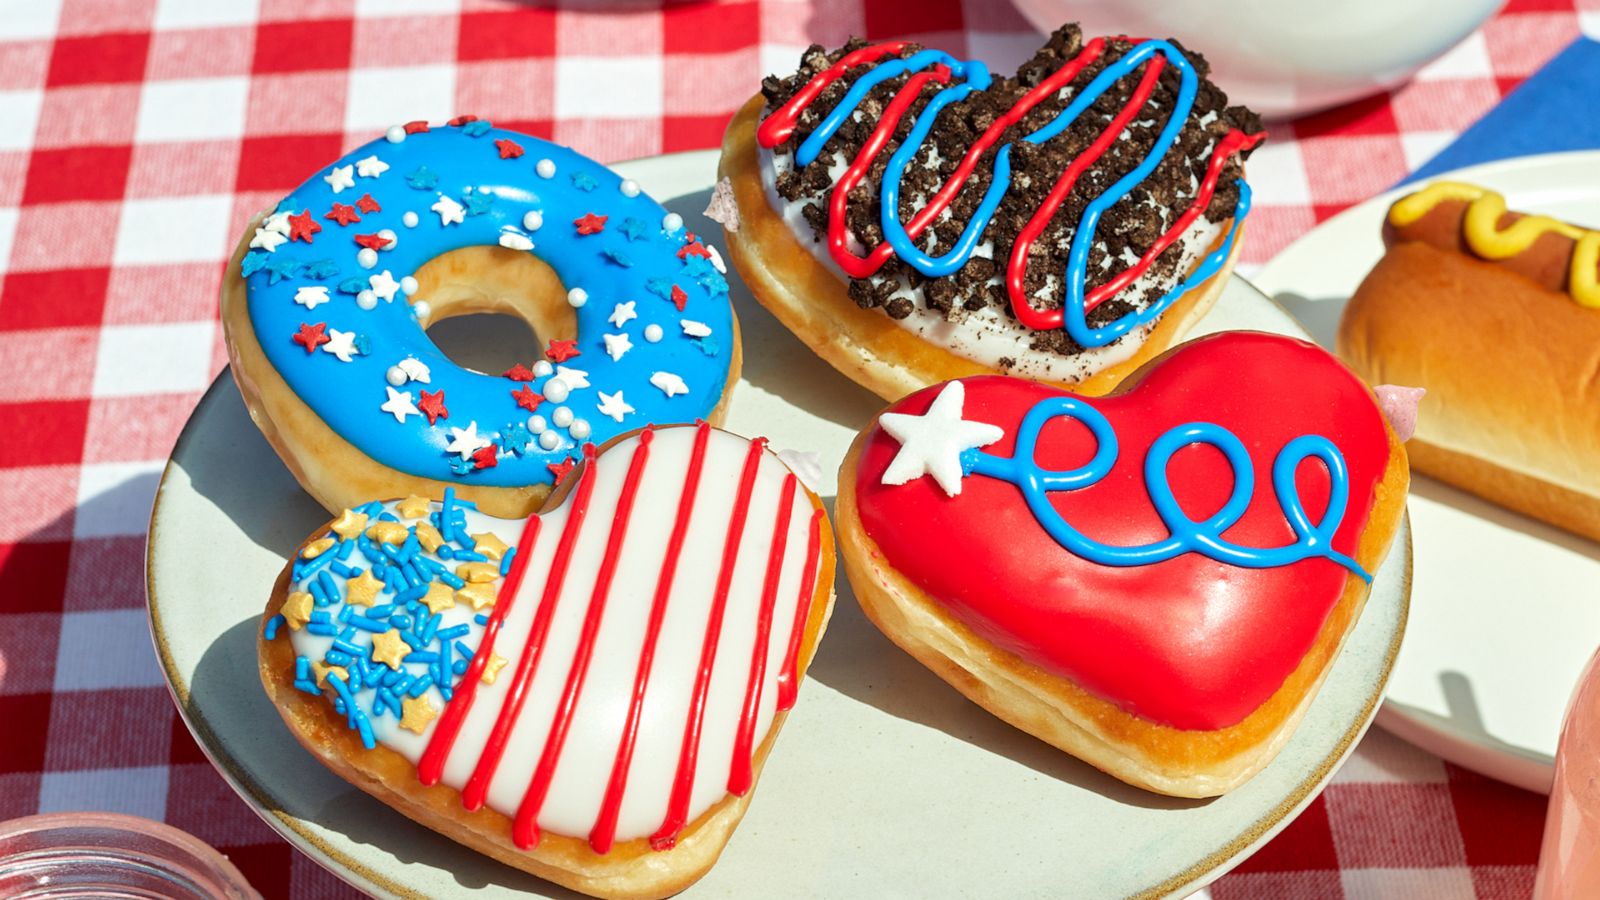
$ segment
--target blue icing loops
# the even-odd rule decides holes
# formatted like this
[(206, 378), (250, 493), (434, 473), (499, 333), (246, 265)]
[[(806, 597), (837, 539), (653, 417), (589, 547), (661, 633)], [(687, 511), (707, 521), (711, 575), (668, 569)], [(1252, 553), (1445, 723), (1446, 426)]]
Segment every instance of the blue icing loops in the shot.
[[(617, 174), (578, 153), (537, 138), (472, 121), (369, 143), (319, 171), (276, 207), (285, 214), (308, 215), (321, 227), (309, 239), (284, 240), (271, 251), (250, 250), (241, 265), (252, 326), (265, 355), (295, 393), (340, 436), (381, 464), (412, 476), (507, 487), (554, 482), (549, 466), (566, 460), (585, 442), (599, 443), (646, 424), (682, 422), (710, 414), (721, 398), (731, 356), (728, 342), (691, 339), (680, 328), (684, 319), (704, 323), (715, 336), (734, 334), (726, 281), (661, 204), (643, 193), (628, 197)], [(465, 370), (444, 356), (423, 331), (432, 313), (412, 278), (430, 259), (461, 247), (502, 245), (510, 241), (548, 263), (570, 293), (582, 355), (565, 362), (569, 374), (549, 370), (526, 382)], [(356, 335), (348, 362), (330, 352), (310, 352), (291, 339), (303, 325)], [(595, 409), (602, 393), (628, 398), (620, 421), (609, 415), (581, 416), (580, 434), (557, 422), (556, 408)], [(472, 428), (497, 450), (474, 457), (445, 452), (453, 428)], [(337, 196), (323, 174), (370, 158), (376, 159)], [(607, 321), (618, 304), (653, 296), (650, 312), (616, 327)], [(387, 232), (401, 239), (360, 259), (354, 236)], [(649, 384), (657, 371), (680, 377), (690, 391), (669, 398)], [(332, 291), (313, 310), (293, 301), (298, 289), (321, 282)], [(406, 359), (415, 359), (430, 375), (426, 381), (388, 374)], [(359, 221), (345, 225), (331, 215), (335, 203), (359, 207)], [(494, 141), (514, 141), (526, 154), (501, 160)], [(607, 332), (627, 337), (615, 360), (603, 348)], [(574, 225), (586, 216), (613, 223), (584, 235)]]

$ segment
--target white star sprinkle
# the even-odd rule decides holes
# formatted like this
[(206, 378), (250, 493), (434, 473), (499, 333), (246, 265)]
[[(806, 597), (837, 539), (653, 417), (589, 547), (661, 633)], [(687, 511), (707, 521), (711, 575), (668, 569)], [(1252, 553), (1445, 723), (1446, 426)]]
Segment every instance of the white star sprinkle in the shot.
[(614, 394), (608, 394), (602, 391), (597, 392), (601, 401), (596, 405), (600, 413), (611, 417), (614, 421), (621, 423), (625, 415), (635, 412), (634, 408), (623, 400), (623, 393), (620, 389)]
[(989, 445), (1005, 436), (1002, 428), (986, 423), (963, 420), (964, 387), (961, 381), (952, 381), (945, 386), (922, 416), (899, 413), (884, 413), (879, 418), (879, 426), (902, 446), (882, 475), (882, 484), (901, 485), (929, 474), (950, 497), (960, 494), (964, 475), (960, 457), (964, 451)]
[(376, 296), (381, 298), (387, 302), (392, 301), (396, 293), (400, 288), (400, 283), (394, 279), (390, 271), (386, 269), (380, 273), (369, 276), (370, 288)]
[(263, 249), (270, 253), (275, 252), (278, 246), (287, 241), (288, 237), (284, 233), (262, 227), (258, 227), (255, 231), (249, 246), (254, 249)]
[(329, 290), (327, 286), (302, 286), (297, 289), (294, 298), (295, 302), (305, 307), (308, 311), (314, 309), (319, 305), (330, 301)]
[(352, 355), (357, 352), (354, 344), (355, 332), (342, 331), (335, 329), (329, 329), (328, 333), (330, 340), (323, 344), (321, 350), (333, 354), (342, 362), (352, 362)]
[(555, 375), (573, 390), (588, 388), (590, 384), (587, 371), (559, 365), (555, 367)]
[(376, 178), (385, 172), (390, 168), (388, 164), (379, 159), (375, 154), (355, 162), (356, 171), (359, 176), (365, 178)]
[(407, 415), (421, 415), (413, 400), (411, 392), (401, 392), (392, 387), (385, 386), (389, 399), (379, 408), (393, 415), (398, 423), (404, 424)]
[(334, 194), (339, 194), (343, 190), (354, 186), (353, 165), (348, 164), (343, 166), (334, 167), (323, 179), (330, 187)]
[(397, 367), (406, 374), (409, 380), (426, 384), (430, 384), (430, 369), (426, 364), (417, 359), (408, 357), (397, 363)]
[(504, 231), (499, 234), (498, 242), (500, 246), (513, 250), (530, 251), (534, 249), (534, 242), (524, 235), (511, 231)]
[(429, 208), (440, 216), (441, 226), (447, 226), (453, 223), (463, 223), (465, 216), (464, 207), (451, 197), (440, 195), (439, 199)]
[(626, 333), (616, 334), (602, 334), (606, 352), (613, 361), (619, 361), (632, 347), (631, 341)]
[(629, 301), (616, 303), (608, 321), (615, 327), (622, 328), (628, 321), (638, 317), (635, 311), (635, 301)]
[(486, 447), (491, 446), (491, 442), (478, 435), (476, 421), (471, 421), (466, 429), (452, 427), (449, 429), (452, 437), (446, 448), (447, 452), (453, 452), (458, 453), (461, 459), (468, 459), (477, 451)]
[(668, 398), (681, 394), (688, 394), (688, 389), (681, 377), (673, 373), (664, 371), (657, 371), (649, 379), (650, 384), (662, 390)]
[(265, 218), (261, 227), (266, 230), (287, 236), (292, 230), (288, 220), (291, 213), (287, 211), (273, 213)]
[(682, 320), (680, 324), (684, 334), (691, 337), (700, 338), (707, 337), (712, 334), (712, 330), (707, 324), (692, 320)]

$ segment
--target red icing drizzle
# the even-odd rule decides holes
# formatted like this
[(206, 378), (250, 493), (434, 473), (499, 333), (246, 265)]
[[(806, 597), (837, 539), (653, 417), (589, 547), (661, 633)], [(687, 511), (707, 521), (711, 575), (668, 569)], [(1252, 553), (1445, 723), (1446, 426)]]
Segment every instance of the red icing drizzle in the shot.
[(675, 845), (678, 835), (686, 824), (688, 806), (695, 776), (698, 748), (706, 701), (725, 607), (758, 469), (767, 443), (764, 437), (752, 441), (741, 473), (737, 498), (731, 514), (709, 619), (702, 646), (701, 656), (678, 765), (665, 820), (650, 840), (654, 849), (669, 849)]
[(762, 146), (771, 148), (785, 141), (792, 133), (803, 110), (832, 83), (844, 75), (851, 67), (874, 61), (884, 56), (899, 54), (908, 42), (888, 42), (862, 48), (847, 54), (827, 70), (816, 75), (782, 107), (767, 117), (757, 129), (757, 139)]
[[(1101, 566), (1065, 551), (1041, 528), (1014, 485), (981, 476), (964, 478), (960, 495), (950, 499), (927, 477), (896, 487), (880, 483), (900, 445), (874, 427), (861, 455), (856, 492), (862, 523), (888, 562), (982, 636), (1142, 718), (1184, 729), (1217, 729), (1238, 723), (1275, 693), (1312, 645), (1351, 575), (1332, 560), (1311, 559), (1276, 568), (1245, 570), (1191, 552), (1157, 564), (1125, 568)], [(1233, 331), (1196, 340), (1178, 348), (1117, 395), (1089, 400), (1115, 427), (1121, 452), (1110, 474), (1092, 487), (1050, 495), (1050, 501), (1070, 524), (1101, 542), (1129, 546), (1164, 538), (1168, 532), (1153, 509), (1142, 471), (1146, 450), (1160, 434), (1187, 421), (1214, 421), (1238, 435), (1252, 455), (1256, 489), (1247, 513), (1225, 536), (1249, 546), (1278, 546), (1295, 537), (1273, 495), (1271, 465), (1280, 448), (1301, 434), (1321, 434), (1336, 441), (1349, 468), (1350, 504), (1332, 543), (1337, 551), (1353, 555), (1390, 457), (1387, 430), (1365, 387), (1333, 357), (1309, 343), (1271, 335)], [(1007, 435), (984, 451), (1007, 456), (1024, 413), (1058, 389), (1004, 377), (967, 378), (964, 419), (998, 424)], [(1213, 447), (1190, 446), (1175, 453), (1168, 472), (1176, 497), (1192, 517), (1220, 508), (1233, 486), (1227, 464)], [(1081, 424), (1060, 418), (1044, 426), (1036, 453), (1039, 466), (1062, 471), (1084, 464), (1093, 452), (1093, 439)], [(1327, 506), (1329, 481), (1325, 467), (1308, 460), (1299, 473), (1300, 500), (1315, 521)], [(895, 404), (894, 411), (921, 414), (938, 390), (931, 387)]]
[(794, 498), (796, 478), (791, 472), (784, 481), (779, 507), (775, 519), (757, 622), (757, 626), (745, 699), (737, 731), (728, 783), (729, 793), (741, 795), (748, 791), (753, 780), (752, 745), (765, 674), (774, 607), (785, 554)]
[(816, 587), (814, 579), (808, 576), (816, 570), (820, 553), (820, 538), (823, 509), (814, 509), (810, 525), (806, 561), (802, 571), (800, 594), (796, 608), (795, 619), (783, 666), (778, 677), (778, 710), (791, 709), (796, 701), (799, 681), (798, 656)]

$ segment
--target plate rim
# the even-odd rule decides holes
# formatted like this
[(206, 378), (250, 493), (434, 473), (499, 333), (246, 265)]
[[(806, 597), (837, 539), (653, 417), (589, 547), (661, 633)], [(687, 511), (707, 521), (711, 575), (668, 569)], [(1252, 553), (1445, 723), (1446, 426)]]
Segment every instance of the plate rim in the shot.
[[(232, 381), (231, 365), (224, 367), (197, 401), (164, 464), (149, 518), (144, 556), (147, 621), (164, 678), (180, 717), (208, 760), (229, 785), (274, 832), (336, 876), (363, 891), (381, 891), (391, 896), (429, 900), (430, 896), (387, 877), (313, 833), (309, 823), (273, 807), (268, 789), (242, 766), (212, 746), (222, 744), (201, 711), (191, 710), (189, 685), (178, 670), (162, 620), (154, 574), (158, 525), (176, 460), (192, 439), (191, 426), (201, 409)], [(1410, 617), (1413, 559), (1409, 511), (1405, 512), (1401, 524), (1389, 552), (1404, 551), (1397, 622), (1383, 655), (1381, 675), (1365, 699), (1360, 715), (1354, 718), (1334, 746), (1280, 802), (1251, 822), (1222, 847), (1160, 883), (1129, 895), (1129, 899), (1166, 897), (1209, 884), (1288, 825), (1319, 795), (1376, 719), (1396, 663)], [(686, 165), (719, 155), (716, 149), (702, 149), (643, 157), (607, 164), (613, 167), (656, 165)], [(1233, 272), (1232, 276), (1294, 323), (1303, 339), (1310, 339), (1296, 318), (1251, 280)]]

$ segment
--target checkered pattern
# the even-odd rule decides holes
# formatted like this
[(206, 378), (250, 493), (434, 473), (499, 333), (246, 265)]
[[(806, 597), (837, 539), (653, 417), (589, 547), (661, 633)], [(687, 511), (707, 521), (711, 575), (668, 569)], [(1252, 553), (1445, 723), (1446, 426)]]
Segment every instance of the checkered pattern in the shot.
[[(1010, 66), (1039, 42), (1019, 15), (1000, 0), (824, 0), (784, 2), (582, 4), (587, 11), (485, 0), (0, 0), (0, 436), (0, 723), (0, 818), (51, 810), (107, 808), (164, 819), (224, 849), (268, 896), (329, 896), (345, 889), (274, 836), (229, 792), (176, 719), (143, 630), (142, 535), (161, 464), (193, 403), (225, 361), (215, 307), (224, 255), (245, 220), (323, 163), (393, 122), (467, 112), (576, 146), (604, 160), (715, 146), (727, 117), (767, 72), (788, 69), (808, 43), (905, 36)], [(1529, 893), (1543, 801), (1452, 768), (1383, 734), (1372, 734), (1324, 796), (1278, 839), (1210, 890), (1215, 898), (1520, 897)], [(1494, 20), (1398, 91), (1278, 128), (1250, 165), (1257, 198), (1245, 264), (1259, 264), (1324, 217), (1391, 184), (1457, 134), (1586, 27), (1600, 32), (1598, 0), (1515, 0)]]

